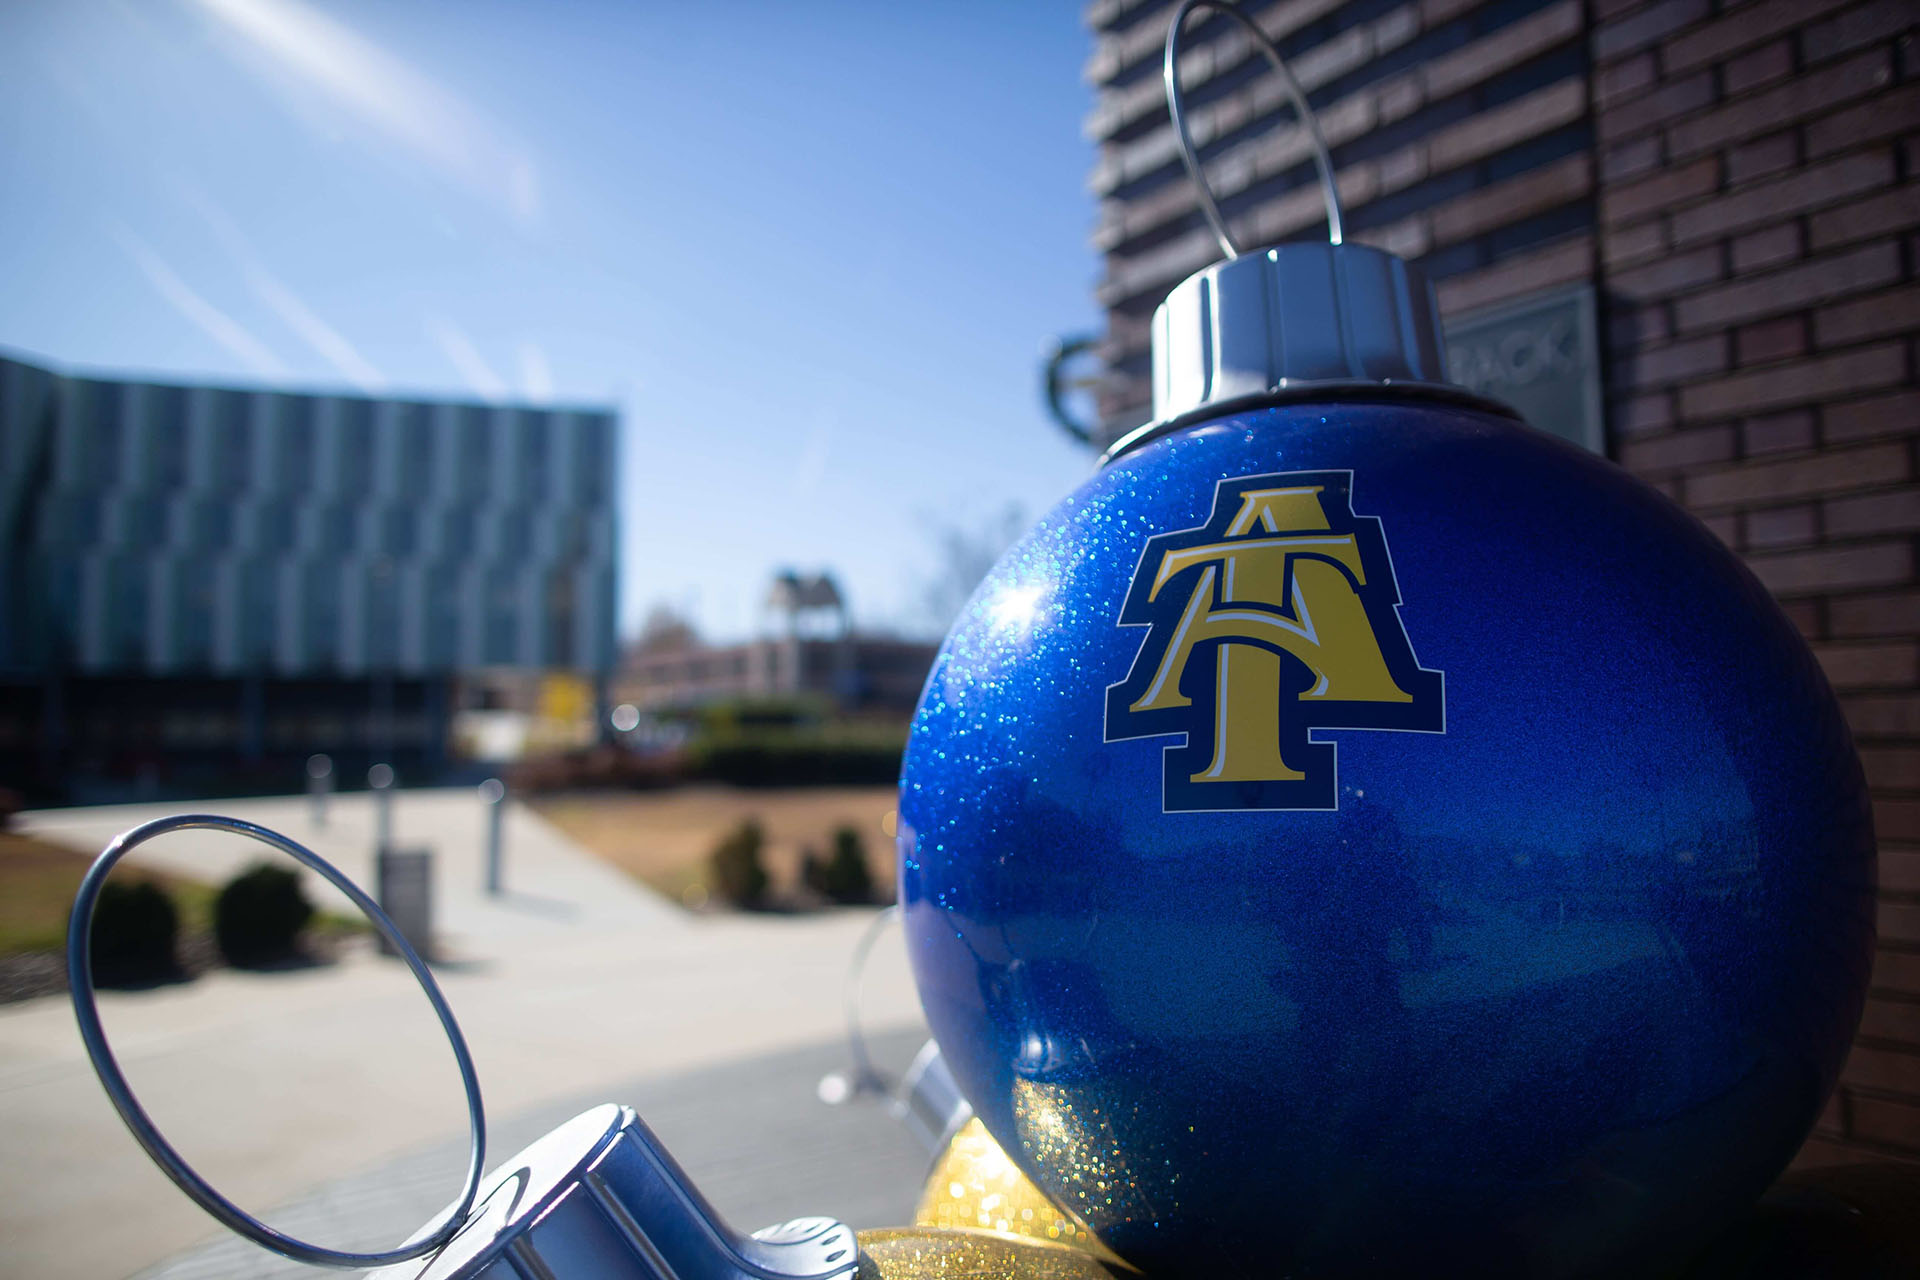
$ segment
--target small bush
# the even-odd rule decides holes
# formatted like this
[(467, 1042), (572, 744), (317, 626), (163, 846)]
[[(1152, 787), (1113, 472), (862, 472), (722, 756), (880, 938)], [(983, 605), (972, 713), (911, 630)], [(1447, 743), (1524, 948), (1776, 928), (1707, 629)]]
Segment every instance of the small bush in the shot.
[(214, 904), (214, 930), (217, 943), (228, 963), (238, 967), (254, 967), (278, 963), (296, 955), (299, 934), (315, 913), (295, 871), (259, 862), (236, 875), (221, 890)]
[(159, 886), (149, 881), (118, 885), (110, 881), (103, 886), (97, 900), (92, 928), (90, 951), (96, 981), (108, 985), (162, 980), (176, 975), (175, 942), (178, 931), (178, 913), (169, 895)]
[(709, 855), (708, 866), (713, 894), (742, 907), (755, 907), (763, 902), (770, 883), (761, 856), (765, 835), (757, 820), (748, 818), (720, 840)]
[(769, 786), (856, 785), (890, 784), (898, 780), (905, 740), (904, 730), (868, 730), (863, 728), (831, 731), (768, 729), (710, 734), (693, 742), (686, 754), (686, 776), (750, 787)]
[(834, 831), (832, 856), (824, 862), (810, 852), (804, 858), (802, 872), (804, 881), (808, 887), (837, 903), (858, 904), (873, 901), (874, 888), (861, 837), (855, 828), (843, 825)]

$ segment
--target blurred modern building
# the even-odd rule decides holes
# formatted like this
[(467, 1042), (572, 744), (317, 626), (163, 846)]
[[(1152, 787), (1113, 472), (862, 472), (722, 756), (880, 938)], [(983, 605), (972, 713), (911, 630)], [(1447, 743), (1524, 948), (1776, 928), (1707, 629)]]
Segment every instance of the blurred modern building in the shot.
[(937, 650), (934, 644), (894, 637), (851, 633), (830, 638), (784, 635), (719, 646), (692, 645), (688, 647), (633, 652), (623, 660), (612, 696), (647, 712), (675, 710), (732, 700), (814, 698), (845, 712), (897, 713), (904, 719), (916, 705)]
[(777, 573), (765, 599), (773, 624), (763, 637), (741, 643), (711, 647), (689, 629), (678, 629), (656, 641), (645, 637), (623, 657), (613, 692), (618, 701), (648, 713), (683, 710), (721, 701), (811, 699), (842, 714), (908, 715), (917, 703), (938, 646), (891, 636), (860, 633), (853, 627), (843, 594), (830, 574)]
[(491, 669), (564, 670), (599, 684), (613, 665), (615, 553), (612, 491), (617, 420), (613, 411), (379, 399), (68, 376), (23, 360), (0, 359), (0, 760), (5, 781), (48, 796), (113, 795), (130, 787), (291, 785), (306, 754), (326, 751), (348, 766), (377, 758), (394, 761), (405, 780), (427, 780), (443, 768), (463, 674)]
[[(1243, 0), (1305, 86), (1335, 156), (1349, 237), (1417, 260), (1438, 286), (1454, 377), (1520, 407), (1533, 423), (1605, 453), (1693, 511), (1749, 564), (1814, 646), (1847, 711), (1875, 796), (1881, 851), (1880, 949), (1863, 1025), (1837, 1095), (1801, 1159), (1920, 1158), (1920, 489), (1920, 7), (1898, 0)], [(1163, 99), (1161, 57), (1172, 5), (1158, 0), (1094, 0), (1085, 11), (1093, 35), (1095, 244), (1105, 258), (1102, 429), (1111, 436), (1148, 418), (1148, 320), (1172, 285), (1219, 256), (1178, 159)], [(1194, 133), (1228, 222), (1247, 246), (1326, 234), (1310, 152), (1263, 57), (1230, 19), (1194, 17), (1182, 66)]]

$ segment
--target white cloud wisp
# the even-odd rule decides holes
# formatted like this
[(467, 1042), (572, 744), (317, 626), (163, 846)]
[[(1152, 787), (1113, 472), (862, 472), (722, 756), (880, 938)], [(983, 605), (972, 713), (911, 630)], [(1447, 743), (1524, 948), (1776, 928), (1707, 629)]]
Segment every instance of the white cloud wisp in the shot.
[(192, 289), (170, 265), (129, 229), (116, 225), (109, 228), (110, 233), (153, 288), (178, 313), (229, 354), (261, 376), (283, 377), (290, 372), (288, 366), (254, 334)]
[(182, 199), (200, 215), (240, 271), (250, 290), (296, 335), (338, 371), (353, 387), (370, 395), (385, 392), (389, 381), (348, 339), (319, 316), (301, 297), (269, 270), (234, 221), (204, 194), (182, 185)]
[(487, 402), (505, 401), (509, 396), (509, 385), (486, 361), (468, 335), (450, 320), (440, 316), (429, 316), (425, 322), (428, 335), (460, 374), (474, 394)]
[(536, 166), (525, 150), (499, 134), (477, 109), (400, 58), (302, 0), (197, 0), (198, 5), (255, 50), (339, 107), (450, 178), (504, 210), (524, 230), (538, 223), (541, 210), (541, 189)]

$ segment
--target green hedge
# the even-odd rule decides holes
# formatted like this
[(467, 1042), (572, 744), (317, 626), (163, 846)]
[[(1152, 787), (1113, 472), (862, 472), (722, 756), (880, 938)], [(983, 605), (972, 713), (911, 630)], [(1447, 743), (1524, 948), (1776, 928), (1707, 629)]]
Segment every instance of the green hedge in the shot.
[(908, 729), (901, 723), (780, 721), (783, 716), (797, 716), (796, 704), (731, 705), (706, 712), (688, 745), (665, 754), (639, 755), (616, 747), (604, 746), (518, 762), (509, 774), (509, 784), (516, 792), (531, 793), (598, 787), (641, 789), (670, 787), (689, 781), (713, 781), (745, 786), (888, 785), (897, 782)]
[(750, 786), (817, 785), (882, 785), (897, 782), (905, 743), (905, 732), (854, 733), (814, 730), (767, 730), (719, 734), (692, 743), (686, 754), (687, 777)]

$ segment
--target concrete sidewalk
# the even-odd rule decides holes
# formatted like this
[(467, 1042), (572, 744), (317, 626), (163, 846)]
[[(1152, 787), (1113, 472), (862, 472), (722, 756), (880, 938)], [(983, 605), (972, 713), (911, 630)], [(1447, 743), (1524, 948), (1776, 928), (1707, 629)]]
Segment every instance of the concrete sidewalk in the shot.
[[(687, 920), (685, 914), (618, 870), (582, 850), (525, 806), (508, 803), (504, 834), (506, 895), (496, 899), (483, 894), (486, 811), (473, 788), (398, 791), (392, 809), (394, 845), (432, 849), (437, 926), (456, 947), (469, 941), (485, 949), (489, 941), (600, 928), (625, 929), (644, 919), (662, 927)], [(15, 819), (18, 830), (95, 853), (125, 830), (158, 817), (191, 812), (211, 812), (263, 825), (316, 851), (370, 893), (374, 891), (375, 810), (371, 792), (332, 797), (323, 826), (316, 826), (306, 797), (257, 798), (160, 805), (124, 805), (27, 812)], [(179, 832), (143, 845), (122, 864), (129, 869), (152, 866), (217, 885), (251, 862), (269, 857), (291, 868), (297, 865), (258, 842), (222, 832)], [(320, 877), (304, 872), (310, 896), (329, 909), (352, 914), (351, 904)]]
[[(800, 1216), (829, 1214), (857, 1228), (908, 1223), (932, 1159), (878, 1099), (830, 1108), (814, 1095), (821, 1074), (845, 1066), (845, 1046), (833, 1042), (670, 1077), (641, 1079), (490, 1122), (490, 1169), (576, 1114), (607, 1100), (634, 1107), (729, 1226), (747, 1231)], [(276, 1228), (318, 1243), (367, 1251), (390, 1247), (442, 1211), (463, 1178), (468, 1151), (463, 1140), (431, 1146), (318, 1188), (264, 1215)], [(278, 1257), (211, 1226), (208, 1242), (139, 1273), (135, 1280), (309, 1280), (324, 1273)], [(875, 1036), (869, 1046), (877, 1065), (894, 1076), (903, 1071), (922, 1042), (919, 1032)]]
[[(481, 891), (482, 809), (471, 790), (401, 793), (394, 812), (397, 843), (434, 846), (437, 928), (448, 960), (435, 970), (470, 1044), (491, 1115), (510, 1116), (617, 1088), (822, 1042), (840, 1034), (841, 976), (871, 910), (798, 917), (688, 916), (576, 847), (529, 811), (515, 808), (508, 822), (508, 895), (491, 899)], [(214, 972), (190, 983), (143, 992), (106, 992), (100, 1004), (118, 1058), (156, 1123), (216, 1186), (248, 1208), (289, 1203), (313, 1188), (459, 1134), (465, 1123), (457, 1076), (430, 1011), (403, 967), (360, 946), (336, 965), (285, 973)], [(36, 1277), (124, 1277), (207, 1236), (209, 1221), (150, 1165), (119, 1123), (86, 1062), (65, 999), (52, 997), (0, 1009), (0, 1124), (9, 1157), (0, 1169), (0, 1273)], [(314, 831), (301, 798), (222, 802), (201, 807), (268, 825), (313, 847), (364, 885), (371, 883), (372, 806), (364, 795), (336, 798), (326, 829)], [(182, 833), (144, 847), (129, 860), (216, 880), (266, 851), (261, 845), (206, 833)], [(90, 849), (140, 821), (189, 806), (124, 806), (22, 814), (25, 830)], [(897, 934), (876, 949), (864, 991), (874, 1028), (913, 1027), (920, 1015)]]

